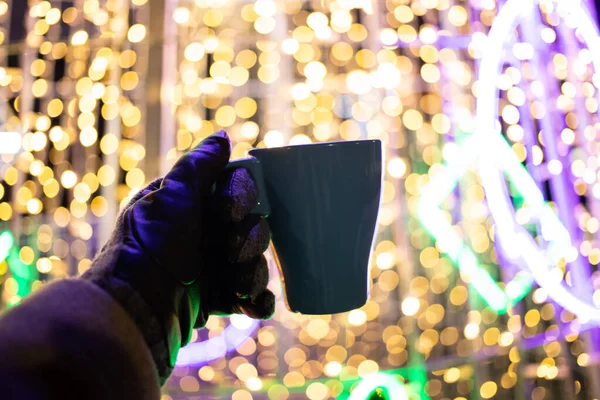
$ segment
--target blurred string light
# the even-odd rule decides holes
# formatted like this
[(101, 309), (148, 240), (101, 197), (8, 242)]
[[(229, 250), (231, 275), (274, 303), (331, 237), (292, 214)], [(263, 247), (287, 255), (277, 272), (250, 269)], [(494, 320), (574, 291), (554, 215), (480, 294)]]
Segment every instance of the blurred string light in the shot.
[[(583, 367), (594, 360), (581, 332), (590, 327), (553, 303), (543, 287), (530, 290), (531, 273), (521, 270), (509, 284), (498, 283), (491, 277), (513, 277), (513, 271), (501, 267), (518, 263), (518, 258), (498, 259), (509, 255), (484, 200), (483, 181), (468, 175), (454, 192), (454, 179), (439, 186), (448, 192), (439, 220), (454, 219), (452, 230), (471, 245), (456, 248), (471, 275), (457, 272), (440, 243), (436, 247), (417, 220), (418, 200), (426, 183), (462, 156), (462, 137), (473, 131), (471, 115), (477, 97), (486, 93), (474, 73), (487, 45), (487, 32), (501, 6), (495, 1), (454, 2), (426, 0), (368, 2), (351, 0), (238, 2), (221, 0), (170, 3), (174, 28), (166, 37), (177, 38), (166, 59), (174, 65), (163, 97), (175, 120), (173, 130), (144, 125), (158, 92), (147, 75), (149, 39), (157, 40), (146, 13), (151, 3), (145, 0), (106, 2), (87, 0), (64, 9), (44, 0), (30, 5), (28, 42), (19, 67), (0, 67), (0, 82), (17, 114), (1, 130), (23, 132), (20, 155), (0, 157), (0, 225), (16, 229), (11, 264), (0, 263), (3, 304), (14, 304), (24, 289), (35, 290), (42, 282), (84, 272), (112, 224), (111, 217), (156, 171), (155, 164), (168, 165), (216, 129), (226, 129), (232, 138), (232, 158), (240, 158), (251, 148), (380, 137), (386, 145), (387, 161), (379, 239), (373, 255), (371, 300), (366, 306), (345, 315), (306, 317), (278, 310), (271, 321), (261, 322), (253, 333), (246, 320), (214, 318), (183, 352), (163, 399), (218, 393), (236, 400), (266, 397), (283, 400), (295, 395), (312, 400), (344, 396), (381, 371), (403, 377), (408, 394), (425, 398), (516, 397), (517, 380), (529, 383), (532, 378), (514, 373), (535, 366), (534, 400), (539, 400), (555, 379), (584, 392), (588, 384), (561, 368), (566, 361)], [(541, 120), (550, 112), (529, 99), (547, 85), (533, 80), (526, 65), (536, 58), (538, 49), (525, 39), (506, 52), (512, 63), (496, 80), (503, 96), (498, 105), (507, 136), (520, 161), (547, 169), (549, 174), (573, 172), (575, 190), (591, 202), (577, 205), (573, 219), (586, 240), (570, 243), (594, 267), (600, 260), (595, 235), (600, 229), (592, 201), (600, 195), (595, 154), (596, 126), (585, 118), (598, 110), (597, 78), (586, 73), (593, 54), (581, 46), (579, 31), (567, 45), (564, 28), (578, 27), (557, 2), (542, 0), (536, 8), (543, 20), (538, 35), (549, 46), (552, 57), (543, 73), (560, 84), (559, 94), (550, 94), (568, 123), (555, 140), (575, 149), (572, 163), (552, 159), (547, 141), (525, 142), (540, 132), (527, 125), (527, 117)], [(538, 220), (524, 203), (511, 218), (528, 227)], [(0, 0), (0, 42), (4, 47), (9, 34), (1, 29), (13, 3)], [(479, 303), (467, 283), (490, 297), (501, 316)], [(515, 204), (525, 201), (512, 184), (508, 189)], [(62, 79), (53, 79), (56, 65), (66, 64)], [(156, 154), (156, 139), (160, 133), (160, 154)], [(566, 260), (550, 271), (554, 277)], [(431, 206), (441, 194), (428, 197)], [(32, 281), (16, 282), (28, 274)], [(593, 300), (600, 305), (598, 288)], [(524, 295), (526, 300), (510, 309)]]
[[(111, 226), (109, 210), (115, 210), (114, 202), (123, 203), (144, 184), (145, 178), (141, 168), (145, 155), (145, 146), (140, 143), (142, 92), (137, 90), (140, 79), (137, 62), (144, 62), (144, 38), (148, 35), (144, 24), (135, 23), (138, 17), (132, 18), (130, 27), (127, 19), (130, 9), (146, 5), (146, 0), (136, 0), (131, 3), (121, 1), (104, 4), (87, 1), (63, 8), (57, 8), (47, 1), (32, 2), (26, 15), (26, 26), (33, 26), (24, 43), (10, 43), (6, 48), (6, 54), (13, 56), (20, 66), (0, 67), (0, 82), (6, 98), (0, 140), (0, 223), (7, 222), (18, 235), (17, 255), (10, 264), (10, 271), (24, 271), (20, 275), (24, 280), (18, 287), (19, 296), (27, 288), (34, 290), (41, 285), (38, 272), (45, 281), (81, 273), (90, 266), (96, 242), (105, 227), (96, 219), (104, 217)], [(10, 301), (15, 293), (14, 281), (9, 277), (4, 280), (2, 301)], [(0, 1), (0, 18), (11, 18), (11, 2)], [(5, 31), (0, 28), (0, 42), (4, 47)], [(90, 22), (95, 28), (85, 31), (84, 21)], [(19, 47), (27, 47), (27, 53), (15, 52)]]

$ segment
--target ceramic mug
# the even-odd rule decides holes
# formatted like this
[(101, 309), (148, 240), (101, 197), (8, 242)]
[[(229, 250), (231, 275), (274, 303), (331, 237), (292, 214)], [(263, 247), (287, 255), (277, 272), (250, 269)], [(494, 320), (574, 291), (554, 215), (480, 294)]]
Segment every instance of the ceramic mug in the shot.
[(361, 140), (270, 148), (252, 149), (249, 158), (232, 161), (227, 168), (247, 168), (256, 183), (260, 202), (253, 212), (267, 217), (272, 233), (272, 245), (282, 277), (287, 306), (293, 312), (316, 315), (340, 313), (361, 307), (367, 302), (370, 288), (369, 262), (375, 235), (380, 204), (383, 174), (382, 159), (382, 145), (380, 140)]

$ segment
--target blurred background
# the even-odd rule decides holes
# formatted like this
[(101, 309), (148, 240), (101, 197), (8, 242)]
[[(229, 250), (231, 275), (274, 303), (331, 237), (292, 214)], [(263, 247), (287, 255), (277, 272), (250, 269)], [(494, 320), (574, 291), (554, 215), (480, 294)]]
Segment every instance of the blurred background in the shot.
[(180, 354), (175, 372), (164, 388), (163, 400), (182, 399), (455, 399), (599, 399), (600, 325), (600, 241), (600, 125), (598, 117), (600, 52), (595, 3), (583, 0), (72, 0), (68, 1), (0, 0), (0, 309), (10, 308), (48, 282), (83, 273), (109, 234), (120, 206), (149, 181), (165, 173), (179, 156), (216, 130), (225, 129), (233, 139), (233, 158), (243, 158), (250, 148), (379, 137), (386, 146), (383, 200), (371, 268), (371, 299), (363, 308), (339, 315), (314, 317), (293, 314), (285, 309), (277, 269), (271, 258), (272, 290), (280, 297), (273, 320), (258, 323), (241, 316), (214, 318)]

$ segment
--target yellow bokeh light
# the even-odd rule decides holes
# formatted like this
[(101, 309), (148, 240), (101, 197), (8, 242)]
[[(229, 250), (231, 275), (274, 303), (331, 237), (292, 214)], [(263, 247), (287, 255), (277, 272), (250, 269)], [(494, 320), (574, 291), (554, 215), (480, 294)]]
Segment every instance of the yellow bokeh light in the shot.
[(0, 205), (0, 219), (4, 221), (9, 221), (12, 217), (13, 211), (12, 213), (12, 208), (9, 203), (5, 202), (1, 202)]
[(259, 33), (265, 35), (270, 33), (274, 30), (276, 25), (276, 21), (274, 18), (261, 16), (254, 21), (254, 29)]
[(55, 117), (59, 116), (63, 111), (63, 102), (59, 99), (53, 99), (48, 103), (47, 110), (49, 116), (54, 118)]
[(411, 109), (406, 111), (403, 116), (402, 120), (404, 124), (407, 128), (412, 130), (416, 130), (422, 127), (423, 123), (423, 117), (421, 113), (417, 110)]
[(487, 399), (491, 398), (496, 395), (497, 391), (497, 385), (495, 382), (491, 381), (486, 381), (488, 382), (483, 383), (480, 389), (480, 394), (482, 398)]
[(252, 121), (248, 121), (243, 123), (240, 129), (240, 133), (244, 139), (251, 140), (252, 140), (256, 139), (259, 133), (259, 125)]
[(306, 20), (308, 26), (315, 31), (317, 31), (324, 28), (328, 25), (329, 21), (327, 16), (324, 13), (320, 12), (313, 12), (308, 16), (307, 21)]
[(46, 257), (42, 257), (37, 260), (36, 265), (37, 270), (41, 273), (49, 273), (52, 269), (52, 264), (51, 260)]
[(417, 37), (417, 33), (416, 31), (412, 26), (408, 25), (401, 25), (397, 30), (398, 36), (400, 40), (406, 43), (410, 43), (415, 41)]
[(356, 23), (352, 24), (350, 28), (347, 32), (348, 37), (354, 42), (361, 42), (367, 39), (368, 35), (368, 31), (367, 30), (363, 25)]
[(466, 24), (468, 19), (468, 14), (464, 7), (460, 6), (452, 6), (448, 12), (448, 18), (451, 23), (456, 26), (462, 26)]
[(249, 389), (253, 391), (257, 391), (261, 389), (263, 385), (262, 381), (261, 379), (257, 377), (252, 377), (254, 378), (251, 378), (246, 381), (246, 385), (248, 388)]
[(358, 310), (353, 310), (348, 313), (348, 322), (352, 325), (358, 326), (363, 324), (365, 323), (367, 319), (367, 315), (366, 314), (363, 310), (357, 309)]
[(314, 382), (309, 385), (306, 390), (306, 395), (308, 399), (313, 400), (322, 400), (328, 398), (329, 393), (329, 389), (324, 383), (318, 382)]
[(437, 66), (433, 64), (426, 64), (421, 67), (421, 75), (424, 81), (428, 82), (429, 83), (435, 83), (439, 81), (440, 77), (440, 72)]
[(48, 82), (44, 79), (39, 79), (35, 81), (34, 80), (32, 87), (32, 92), (35, 97), (42, 97), (47, 93), (48, 89)]
[(358, 94), (364, 94), (368, 93), (371, 89), (371, 85), (369, 75), (363, 70), (354, 70), (347, 75), (346, 80), (346, 84), (351, 92)]
[(98, 179), (96, 175), (95, 174), (90, 172), (90, 173), (85, 174), (83, 178), (82, 177), (82, 182), (86, 184), (92, 194), (94, 192), (98, 189), (99, 185)]
[(98, 136), (96, 129), (87, 127), (81, 130), (79, 138), (81, 143), (84, 147), (89, 147), (96, 143), (97, 139), (97, 134)]
[(290, 140), (289, 145), (301, 145), (313, 143), (310, 137), (306, 135), (302, 134), (298, 134), (293, 136)]
[(137, 73), (133, 71), (129, 71), (122, 75), (121, 80), (121, 86), (123, 90), (127, 90), (127, 91), (135, 89), (138, 85), (139, 81), (139, 78)]
[(61, 175), (61, 183), (63, 187), (68, 188), (66, 189), (71, 188), (76, 184), (77, 180), (77, 176), (74, 171), (68, 170)]
[(327, 74), (327, 70), (324, 64), (320, 62), (316, 61), (312, 61), (305, 66), (304, 71), (305, 76), (309, 79), (314, 80), (323, 80)]
[(122, 68), (130, 68), (136, 63), (137, 59), (137, 54), (135, 51), (131, 50), (124, 50), (119, 57), (119, 66)]
[(342, 366), (339, 362), (335, 361), (334, 361), (327, 363), (325, 366), (324, 371), (327, 376), (333, 377), (339, 375), (342, 370)]
[(223, 14), (220, 10), (216, 9), (208, 9), (204, 14), (202, 18), (204, 24), (210, 27), (215, 27), (219, 25), (223, 22)]
[(38, 214), (42, 211), (43, 205), (42, 203), (39, 199), (35, 198), (31, 198), (27, 203), (27, 211), (32, 214)]
[(195, 42), (190, 44), (185, 48), (184, 55), (187, 60), (194, 62), (200, 61), (204, 56), (205, 52), (205, 48), (203, 44), (201, 43)]
[(255, 100), (249, 97), (245, 97), (238, 100), (235, 105), (235, 111), (237, 115), (241, 118), (250, 118), (256, 113), (257, 109), (257, 104)]
[(79, 202), (83, 203), (87, 201), (90, 197), (91, 193), (91, 191), (89, 187), (86, 183), (82, 182), (81, 182), (76, 185), (75, 186), (73, 192), (74, 198)]
[(236, 113), (234, 107), (230, 106), (223, 106), (218, 109), (215, 115), (215, 119), (217, 123), (221, 126), (226, 127), (233, 125), (236, 119)]
[(32, 264), (34, 262), (35, 254), (32, 248), (28, 246), (23, 246), (19, 251), (19, 256), (22, 262), (28, 265)]
[(133, 43), (138, 43), (145, 39), (146, 33), (146, 28), (144, 25), (140, 24), (133, 24), (129, 29), (127, 35), (128, 40)]
[(98, 217), (100, 217), (104, 216), (108, 212), (108, 208), (109, 206), (107, 201), (104, 197), (100, 196), (97, 196), (92, 200), (91, 205), (91, 209), (92, 213)]
[(408, 23), (412, 21), (414, 17), (414, 15), (410, 7), (406, 5), (400, 5), (394, 9), (394, 16), (399, 22), (404, 23)]
[(114, 134), (110, 133), (108, 133), (103, 136), (100, 142), (100, 148), (103, 153), (108, 155), (113, 153), (117, 150), (119, 142), (117, 138)]
[(43, 185), (43, 189), (44, 193), (48, 198), (52, 198), (56, 196), (59, 192), (60, 190), (60, 186), (57, 180), (51, 178), (47, 180), (46, 180), (44, 184)]
[(142, 170), (138, 168), (132, 168), (126, 175), (126, 184), (131, 188), (138, 189), (144, 186), (145, 180), (145, 176)]
[(407, 298), (403, 300), (401, 306), (402, 312), (406, 315), (410, 316), (415, 315), (418, 311), (420, 307), (420, 303), (418, 299), (414, 297), (407, 297)]
[(299, 43), (296, 39), (292, 38), (287, 38), (282, 41), (281, 47), (283, 52), (289, 55), (294, 54), (299, 48)]
[(87, 42), (88, 38), (88, 33), (84, 31), (78, 31), (72, 36), (71, 40), (71, 44), (77, 46), (83, 45)]
[(190, 10), (184, 7), (177, 7), (173, 13), (173, 20), (179, 24), (186, 24), (190, 19)]
[(276, 82), (279, 78), (280, 74), (278, 67), (274, 65), (267, 65), (259, 68), (258, 72), (258, 76), (261, 81), (268, 84)]
[(365, 360), (360, 363), (360, 364), (358, 368), (358, 372), (359, 376), (363, 377), (363, 378), (371, 374), (377, 373), (379, 369), (378, 365), (375, 361), (371, 360)]
[(265, 145), (270, 148), (279, 147), (280, 147), (284, 145), (284, 138), (281, 132), (276, 130), (271, 130), (266, 133), (264, 139)]

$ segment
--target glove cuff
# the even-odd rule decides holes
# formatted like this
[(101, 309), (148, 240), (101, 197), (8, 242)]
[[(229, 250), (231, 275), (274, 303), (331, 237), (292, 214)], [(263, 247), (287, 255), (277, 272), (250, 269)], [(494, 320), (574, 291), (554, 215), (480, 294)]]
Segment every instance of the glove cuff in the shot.
[(115, 275), (113, 268), (119, 253), (118, 246), (113, 244), (111, 240), (102, 250), (94, 261), (94, 266), (84, 273), (80, 279), (91, 282), (103, 289), (121, 305), (128, 313), (141, 333), (152, 355), (161, 385), (165, 382), (172, 372), (174, 367), (174, 362), (170, 355), (169, 336), (165, 334), (164, 329), (155, 313), (150, 306), (138, 292), (124, 280)]
[(151, 353), (159, 376), (160, 384), (163, 385), (172, 372), (174, 367), (171, 363), (171, 360), (168, 343), (165, 339), (159, 322), (150, 308), (138, 293), (129, 285), (125, 282), (115, 277), (111, 277), (110, 279), (97, 281), (92, 279), (92, 281), (107, 292), (127, 311), (142, 334)]

